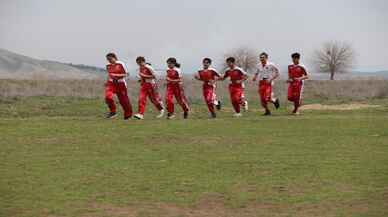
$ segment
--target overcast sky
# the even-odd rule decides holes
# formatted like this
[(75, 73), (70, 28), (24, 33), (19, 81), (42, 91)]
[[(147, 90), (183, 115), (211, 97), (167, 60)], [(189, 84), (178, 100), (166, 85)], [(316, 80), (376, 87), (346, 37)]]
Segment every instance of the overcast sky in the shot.
[(108, 0), (104, 1), (88, 0), (0, 0), (0, 47), (19, 53), (38, 58), (101, 66), (105, 64), (104, 54), (110, 51), (117, 52), (122, 60), (133, 66), (134, 58), (138, 55), (145, 55), (157, 68), (165, 68), (164, 62), (167, 57), (174, 56), (182, 63), (184, 71), (189, 72), (199, 67), (202, 57), (209, 56), (219, 61), (226, 51), (239, 46), (251, 46), (259, 51), (267, 51), (274, 62), (280, 65), (286, 65), (290, 62), (289, 54), (297, 50), (307, 58), (314, 48), (329, 40), (344, 40), (352, 43), (357, 52), (357, 62), (356, 69), (367, 70), (388, 69), (388, 2), (384, 0), (232, 0)]

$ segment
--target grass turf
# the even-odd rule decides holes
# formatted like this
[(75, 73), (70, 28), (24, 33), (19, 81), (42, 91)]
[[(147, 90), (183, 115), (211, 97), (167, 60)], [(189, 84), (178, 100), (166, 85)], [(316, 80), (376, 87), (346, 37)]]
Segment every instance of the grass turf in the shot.
[[(299, 117), (288, 116), (284, 110), (279, 111), (272, 117), (260, 117), (257, 112), (250, 112), (240, 119), (233, 119), (229, 108), (216, 120), (208, 120), (204, 105), (194, 105), (195, 112), (190, 120), (156, 120), (148, 113), (145, 121), (103, 120), (101, 116), (105, 109), (101, 100), (59, 97), (33, 97), (22, 99), (2, 99), (0, 106), (0, 216), (117, 216), (113, 214), (107, 214), (101, 209), (89, 207), (91, 203), (124, 207), (130, 204), (172, 204), (182, 207), (192, 207), (206, 195), (217, 194), (226, 210), (237, 210), (261, 204), (269, 204), (275, 208), (266, 210), (257, 216), (302, 216), (294, 208), (318, 210), (313, 216), (388, 216), (388, 109), (386, 101), (373, 102), (383, 105), (378, 108), (350, 111), (310, 111)], [(153, 212), (138, 212), (138, 216), (180, 216), (176, 213), (166, 214), (157, 209)]]

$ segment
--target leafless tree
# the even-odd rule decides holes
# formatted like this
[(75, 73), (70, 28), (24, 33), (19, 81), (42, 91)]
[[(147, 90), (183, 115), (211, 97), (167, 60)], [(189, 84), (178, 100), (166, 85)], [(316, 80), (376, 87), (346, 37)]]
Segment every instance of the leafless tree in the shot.
[(258, 55), (259, 55), (255, 49), (245, 46), (243, 46), (232, 50), (228, 52), (224, 55), (223, 66), (223, 70), (227, 68), (225, 61), (226, 58), (230, 57), (234, 57), (236, 60), (236, 64), (240, 67), (247, 72), (254, 72), (257, 67), (258, 61)]
[(315, 50), (312, 61), (313, 65), (317, 68), (319, 72), (330, 73), (330, 80), (334, 80), (335, 73), (346, 73), (351, 69), (353, 64), (355, 60), (355, 52), (353, 48), (350, 43), (337, 41), (333, 41), (331, 42), (327, 42), (319, 49)]

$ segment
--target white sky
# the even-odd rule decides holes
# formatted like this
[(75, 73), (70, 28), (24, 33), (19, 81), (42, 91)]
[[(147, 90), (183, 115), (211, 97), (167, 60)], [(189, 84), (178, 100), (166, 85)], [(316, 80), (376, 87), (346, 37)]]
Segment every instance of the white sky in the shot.
[(175, 56), (181, 62), (186, 73), (192, 72), (200, 66), (201, 59), (208, 56), (220, 61), (224, 52), (242, 45), (254, 47), (258, 52), (267, 51), (274, 62), (280, 65), (288, 65), (290, 52), (299, 51), (307, 58), (314, 48), (319, 47), (321, 43), (330, 40), (344, 40), (352, 43), (358, 53), (356, 69), (365, 70), (373, 70), (388, 69), (388, 1), (384, 0), (236, 0), (114, 0), (106, 1), (86, 0), (0, 0), (0, 47), (37, 58), (102, 66), (106, 63), (104, 57), (108, 51), (115, 51), (122, 60), (133, 66), (135, 56), (143, 55), (158, 68), (164, 68), (166, 57)]

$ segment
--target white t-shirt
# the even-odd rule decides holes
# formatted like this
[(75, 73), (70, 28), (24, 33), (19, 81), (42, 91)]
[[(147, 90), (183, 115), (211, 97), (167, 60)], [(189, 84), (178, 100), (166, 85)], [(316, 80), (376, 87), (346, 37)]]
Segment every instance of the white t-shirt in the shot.
[(259, 80), (267, 80), (271, 79), (275, 76), (278, 71), (278, 69), (275, 64), (271, 62), (267, 62), (265, 66), (262, 65), (262, 63), (259, 63), (257, 71), (257, 73)]

